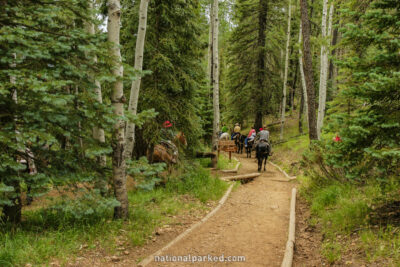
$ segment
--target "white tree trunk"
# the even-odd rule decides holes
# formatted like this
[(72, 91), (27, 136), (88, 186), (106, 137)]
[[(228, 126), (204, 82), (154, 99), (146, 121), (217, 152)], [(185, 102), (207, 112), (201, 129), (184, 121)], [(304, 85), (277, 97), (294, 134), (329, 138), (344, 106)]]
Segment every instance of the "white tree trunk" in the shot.
[(211, 94), (212, 86), (212, 80), (213, 74), (212, 76), (213, 70), (213, 27), (214, 23), (213, 14), (213, 2), (211, 2), (210, 5), (210, 13), (209, 30), (209, 34), (208, 53), (207, 57), (208, 55), (207, 61), (208, 59), (207, 71), (208, 87), (207, 104), (211, 104), (211, 98), (212, 92)]
[[(97, 127), (93, 127), (93, 138), (99, 142), (100, 143), (105, 143), (105, 136), (104, 129)], [(96, 79), (94, 79), (95, 86), (94, 91), (96, 95), (96, 99), (95, 100), (100, 103), (103, 103), (102, 98), (102, 91), (100, 82)], [(105, 194), (107, 190), (107, 181), (106, 177), (102, 177), (96, 184), (95, 187), (100, 190), (101, 194)], [(91, 23), (86, 23), (86, 30), (89, 34), (94, 35), (95, 33), (95, 26), (94, 24), (90, 22)], [(106, 157), (107, 156), (103, 155), (98, 158), (99, 164), (102, 168), (106, 166)], [(89, 2), (89, 7), (91, 11), (93, 8), (93, 0), (92, 0), (90, 1)], [(96, 64), (98, 60), (96, 55), (94, 55), (93, 60)]]
[[(125, 99), (123, 93), (123, 68), (121, 60), (121, 55), (119, 46), (120, 34), (120, 19), (121, 13), (119, 0), (108, 0), (108, 41), (113, 44), (113, 45), (110, 51), (114, 58), (112, 72), (116, 79), (113, 86), (111, 100), (114, 110), (114, 114), (118, 117), (124, 116), (124, 107)], [(120, 203), (120, 206), (116, 207), (114, 211), (114, 218), (128, 218), (128, 201), (126, 185), (126, 166), (125, 159), (123, 155), (125, 144), (124, 122), (122, 119), (118, 119), (114, 126), (113, 138), (112, 139), (113, 155), (112, 162), (113, 172), (114, 194), (116, 198)]]
[[(318, 139), (321, 139), (321, 134), (325, 112), (326, 104), (327, 87), (328, 69), (328, 52), (329, 48), (327, 44), (327, 35), (328, 35), (326, 27), (327, 21), (327, 16), (328, 0), (324, 0), (323, 5), (322, 23), (321, 25), (322, 31), (322, 35), (323, 43), (321, 47), (321, 60), (320, 75), (319, 98), (318, 116), (317, 123), (317, 129)], [(330, 9), (330, 20), (332, 19), (331, 14), (333, 17), (333, 3)]]
[(213, 41), (212, 45), (213, 49), (213, 75), (212, 79), (213, 93), (213, 109), (214, 113), (213, 128), (213, 136), (212, 141), (213, 151), (217, 151), (218, 141), (218, 135), (220, 124), (220, 120), (219, 97), (219, 69), (218, 46), (218, 26), (219, 22), (218, 17), (218, 0), (214, 0), (213, 3)]
[(284, 73), (283, 94), (282, 102), (281, 117), (281, 121), (280, 140), (284, 139), (283, 138), (284, 126), (285, 119), (286, 99), (287, 81), (288, 77), (289, 59), (289, 50), (290, 42), (291, 22), (291, 0), (289, 0), (288, 11), (288, 18), (287, 39), (286, 48), (285, 69)]
[(209, 83), (211, 86), (212, 82), (212, 73), (213, 69), (212, 67), (213, 49), (213, 27), (214, 23), (213, 14), (213, 3), (211, 3), (210, 6), (210, 16), (209, 35), (208, 52), (208, 56), (207, 75), (208, 79), (210, 83)]
[[(138, 33), (137, 35), (135, 55), (135, 63), (134, 68), (139, 71), (142, 71), (143, 67), (143, 59), (145, 38), (147, 25), (147, 12), (148, 8), (149, 0), (141, 0), (140, 4)], [(136, 80), (132, 82), (131, 89), (128, 111), (135, 115), (137, 114), (137, 110), (139, 94), (141, 81), (140, 75)], [(135, 123), (128, 122), (126, 130), (126, 140), (125, 159), (131, 159), (135, 141)]]
[(299, 61), (300, 73), (302, 85), (302, 91), (304, 99), (304, 106), (303, 111), (304, 109), (306, 121), (308, 121), (308, 109), (307, 92), (306, 83), (304, 73), (303, 61), (302, 44), (302, 26), (300, 22), (299, 37)]

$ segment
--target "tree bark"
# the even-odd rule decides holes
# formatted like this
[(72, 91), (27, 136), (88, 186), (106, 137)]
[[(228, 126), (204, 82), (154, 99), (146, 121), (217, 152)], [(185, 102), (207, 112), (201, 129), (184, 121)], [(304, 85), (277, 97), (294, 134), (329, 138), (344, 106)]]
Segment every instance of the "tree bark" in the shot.
[(289, 58), (290, 35), (291, 27), (291, 0), (289, 0), (288, 11), (288, 18), (287, 39), (286, 48), (285, 69), (284, 73), (283, 92), (282, 106), (281, 113), (281, 123), (280, 136), (280, 140), (283, 140), (284, 126), (285, 119), (286, 103), (286, 94), (287, 86)]
[[(140, 4), (139, 15), (139, 23), (136, 43), (135, 58), (134, 68), (139, 72), (143, 70), (143, 59), (145, 38), (147, 25), (147, 15), (148, 5), (150, 0), (141, 0)], [(130, 96), (128, 111), (133, 115), (137, 115), (137, 110), (141, 80), (141, 75), (136, 80), (132, 82)], [(126, 160), (131, 159), (135, 141), (135, 124), (128, 121), (125, 134), (126, 136), (126, 146), (124, 156)]]
[(302, 134), (303, 134), (303, 121), (302, 123), (303, 115), (302, 117), (304, 110), (304, 94), (301, 94), (300, 108), (299, 111), (299, 133)]
[(213, 2), (211, 2), (210, 5), (210, 17), (209, 34), (208, 53), (208, 57), (207, 74), (209, 91), (208, 92), (207, 104), (211, 106), (211, 100), (213, 99), (212, 95), (213, 95), (211, 91), (213, 87), (212, 82), (213, 84), (213, 27), (214, 23), (213, 12)]
[(265, 81), (266, 66), (265, 62), (266, 50), (265, 52), (266, 36), (265, 34), (267, 22), (268, 0), (259, 0), (259, 9), (258, 18), (259, 22), (258, 33), (258, 55), (257, 70), (258, 96), (256, 112), (255, 124), (255, 128), (258, 129), (263, 126), (263, 109), (265, 105), (263, 102), (264, 87)]
[(214, 23), (213, 14), (213, 3), (211, 3), (210, 6), (210, 16), (209, 35), (208, 52), (208, 56), (207, 75), (210, 87), (211, 89), (212, 81), (212, 75), (213, 67), (212, 69), (213, 49), (213, 27)]
[[(293, 112), (294, 109), (295, 111), (295, 94), (297, 81), (298, 75), (298, 70), (299, 64), (296, 64), (293, 80), (291, 87), (290, 105), (291, 107), (291, 115)], [(292, 62), (294, 60), (291, 60), (292, 63), (290, 64), (294, 64), (296, 63)]]
[(328, 51), (329, 47), (326, 43), (328, 35), (329, 37), (332, 25), (333, 8), (333, 4), (331, 4), (330, 12), (329, 17), (329, 28), (327, 32), (327, 18), (328, 0), (324, 0), (323, 5), (323, 11), (321, 27), (322, 31), (321, 35), (322, 35), (323, 42), (321, 46), (321, 61), (320, 74), (319, 97), (319, 101), (317, 125), (317, 129), (318, 139), (320, 139), (322, 129), (326, 106), (327, 85), (328, 71)]
[(112, 140), (113, 155), (112, 162), (113, 172), (114, 194), (116, 198), (120, 203), (120, 206), (116, 207), (114, 211), (114, 218), (122, 218), (127, 219), (129, 214), (129, 209), (126, 185), (126, 164), (124, 156), (125, 139), (124, 126), (124, 122), (121, 118), (124, 114), (124, 106), (125, 98), (123, 94), (123, 83), (122, 79), (123, 75), (123, 68), (121, 60), (121, 55), (119, 46), (120, 34), (120, 19), (121, 13), (119, 0), (108, 0), (108, 41), (113, 44), (113, 45), (109, 52), (114, 56), (113, 63), (114, 66), (112, 72), (116, 79), (113, 86), (111, 100), (114, 109), (114, 113), (118, 118), (114, 126), (114, 130)]
[(304, 70), (306, 85), (307, 92), (308, 110), (308, 114), (309, 136), (310, 140), (317, 140), (318, 138), (316, 125), (315, 102), (314, 75), (313, 77), (312, 59), (310, 39), (311, 33), (311, 27), (308, 15), (308, 5), (307, 0), (301, 0), (301, 15), (302, 31), (303, 39), (304, 61)]
[(307, 122), (308, 120), (308, 110), (307, 91), (306, 82), (305, 80), (303, 62), (302, 42), (302, 26), (300, 22), (299, 37), (299, 62), (300, 72), (302, 87), (302, 94), (304, 99), (303, 103), (304, 105), (303, 110), (305, 113), (305, 118)]
[(213, 41), (212, 45), (213, 49), (213, 65), (212, 63), (213, 69), (212, 85), (213, 87), (213, 109), (214, 113), (213, 128), (213, 136), (212, 141), (213, 151), (217, 151), (218, 141), (218, 135), (220, 124), (220, 120), (219, 97), (219, 69), (218, 46), (218, 28), (219, 24), (218, 13), (218, 0), (214, 0), (213, 5)]
[[(108, 182), (107, 184), (107, 179), (104, 175), (95, 183), (95, 188), (98, 189), (103, 196), (107, 194), (108, 189), (107, 188)], [(93, 127), (93, 138), (104, 145), (105, 141), (105, 135), (104, 130), (100, 127)], [(98, 80), (92, 77), (94, 81), (95, 85), (94, 91), (96, 96), (95, 100), (100, 103), (103, 103), (102, 98), (102, 93), (101, 84)], [(94, 35), (95, 33), (95, 25), (91, 22), (85, 23), (86, 30), (89, 34)], [(101, 168), (106, 168), (106, 157), (107, 156), (103, 155), (98, 157), (98, 161)], [(93, 0), (89, 1), (89, 7), (91, 11), (93, 8)], [(98, 62), (97, 56), (94, 54), (93, 60), (95, 64)]]
[[(22, 210), (21, 193), (21, 187), (19, 181), (14, 179), (9, 183), (7, 183), (7, 186), (12, 186), (14, 189), (14, 196), (10, 200), (12, 204), (10, 205), (3, 205), (2, 210), (1, 219), (5, 222), (9, 222), (13, 224), (19, 224), (21, 221)], [(18, 99), (16, 86), (12, 93), (12, 99), (17, 105)], [(15, 134), (18, 135), (20, 134), (17, 129), (17, 123), (15, 115), (13, 119), (14, 120)], [(14, 87), (16, 83), (16, 76), (10, 76), (10, 82)], [(16, 63), (14, 62), (10, 65), (11, 69), (16, 67)], [(13, 57), (15, 61), (16, 55), (14, 52)], [(17, 142), (17, 140), (14, 141)]]

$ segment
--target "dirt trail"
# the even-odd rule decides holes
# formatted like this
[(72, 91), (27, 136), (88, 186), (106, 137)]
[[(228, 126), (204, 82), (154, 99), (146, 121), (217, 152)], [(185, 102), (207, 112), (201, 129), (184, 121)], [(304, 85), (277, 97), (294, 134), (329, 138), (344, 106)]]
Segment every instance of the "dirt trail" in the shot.
[[(205, 223), (196, 229), (186, 237), (166, 251), (160, 256), (184, 256), (189, 255), (209, 256), (245, 256), (245, 263), (234, 263), (198, 262), (193, 266), (216, 266), (220, 265), (229, 266), (280, 266), (284, 253), (287, 236), (289, 216), (290, 195), (293, 184), (289, 183), (273, 181), (270, 179), (281, 179), (285, 177), (272, 166), (268, 164), (267, 171), (253, 181), (243, 185), (233, 192), (220, 210)], [(258, 169), (255, 159), (248, 159), (244, 156), (239, 157), (242, 164), (238, 174), (252, 173)], [(153, 262), (147, 266), (189, 266), (188, 262), (175, 263)]]

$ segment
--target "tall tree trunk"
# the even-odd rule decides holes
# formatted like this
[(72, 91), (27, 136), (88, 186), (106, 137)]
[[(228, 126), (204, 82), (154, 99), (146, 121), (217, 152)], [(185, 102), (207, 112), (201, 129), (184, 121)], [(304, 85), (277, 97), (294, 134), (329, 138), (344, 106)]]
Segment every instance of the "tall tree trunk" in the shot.
[[(119, 0), (108, 0), (108, 41), (113, 44), (113, 45), (109, 52), (115, 57), (113, 62), (114, 66), (112, 72), (116, 79), (113, 86), (111, 100), (114, 110), (114, 114), (119, 117), (124, 116), (124, 104), (126, 101), (123, 92), (123, 83), (122, 79), (123, 75), (123, 69), (119, 45), (120, 35), (120, 19), (121, 13)], [(124, 121), (118, 118), (118, 119), (114, 126), (114, 130), (112, 140), (113, 156), (112, 160), (114, 192), (116, 199), (120, 202), (120, 206), (116, 207), (114, 211), (114, 218), (122, 218), (127, 219), (129, 214), (129, 209), (126, 185), (126, 164), (124, 156), (125, 137), (124, 128)]]
[[(12, 205), (6, 205), (2, 206), (2, 210), (1, 219), (5, 222), (9, 222), (13, 224), (17, 224), (21, 222), (22, 209), (21, 194), (21, 188), (20, 183), (17, 179), (12, 179), (11, 183), (7, 183), (7, 186), (12, 186), (14, 189), (14, 196), (10, 200)], [(18, 99), (16, 86), (12, 92), (12, 99), (17, 105)], [(15, 131), (16, 135), (20, 134), (17, 129), (17, 123), (15, 115), (13, 119), (14, 123)], [(10, 76), (10, 83), (14, 86), (16, 83), (16, 76)], [(15, 69), (16, 65), (14, 61), (10, 66), (10, 67)], [(16, 54), (13, 54), (14, 59), (16, 59)], [(20, 151), (23, 152), (25, 151)]]
[(287, 39), (286, 48), (285, 69), (284, 73), (283, 92), (282, 106), (281, 113), (281, 123), (280, 136), (280, 140), (284, 139), (283, 138), (284, 128), (285, 117), (286, 105), (286, 94), (287, 86), (289, 58), (290, 35), (291, 27), (291, 0), (289, 0), (288, 9), (288, 18)]
[(300, 22), (299, 37), (299, 64), (301, 80), (302, 88), (302, 95), (304, 99), (303, 103), (304, 105), (303, 110), (305, 113), (305, 118), (307, 122), (308, 120), (308, 107), (307, 94), (307, 90), (304, 72), (303, 61), (302, 42), (302, 26)]
[[(335, 92), (337, 88), (337, 80), (336, 82), (337, 74), (337, 68), (336, 64), (333, 63), (333, 60), (330, 60), (329, 67), (329, 80), (333, 81), (332, 82), (332, 87)], [(337, 28), (333, 29), (332, 40), (331, 46), (334, 47), (336, 46), (338, 39), (338, 37), (339, 33)], [(333, 58), (336, 56), (336, 48), (334, 48), (331, 54)]]
[(213, 29), (214, 25), (213, 10), (213, 2), (211, 2), (210, 5), (210, 11), (209, 34), (208, 53), (208, 59), (207, 72), (207, 76), (209, 84), (208, 83), (209, 89), (207, 102), (209, 105), (212, 98), (212, 92), (211, 92), (213, 80)]
[(302, 31), (303, 39), (304, 61), (304, 69), (306, 85), (307, 92), (308, 110), (308, 114), (309, 136), (310, 140), (317, 140), (318, 138), (316, 125), (315, 102), (314, 75), (313, 77), (312, 59), (310, 39), (311, 33), (311, 28), (310, 21), (308, 15), (308, 7), (307, 0), (301, 0), (301, 15)]
[(299, 133), (302, 134), (303, 134), (303, 115), (302, 117), (304, 110), (304, 94), (301, 94), (300, 108), (299, 111)]
[[(143, 67), (143, 59), (145, 38), (147, 25), (147, 15), (148, 5), (150, 0), (141, 0), (140, 4), (139, 15), (139, 23), (136, 43), (135, 58), (134, 68), (138, 71), (142, 71)], [(125, 135), (126, 133), (126, 147), (124, 152), (124, 156), (126, 160), (131, 159), (135, 141), (135, 124), (129, 121), (127, 124)], [(141, 80), (141, 75), (136, 80), (132, 82), (130, 96), (128, 111), (133, 115), (137, 115), (137, 110)]]
[(218, 141), (218, 134), (220, 126), (220, 120), (219, 97), (219, 69), (218, 46), (218, 28), (219, 24), (218, 13), (218, 0), (214, 0), (213, 5), (213, 41), (212, 45), (213, 49), (213, 58), (212, 62), (213, 70), (212, 84), (213, 88), (213, 109), (214, 113), (213, 124), (213, 134), (212, 143), (213, 151), (217, 151)]
[(299, 64), (296, 64), (291, 60), (292, 63), (291, 64), (295, 64), (295, 67), (294, 75), (291, 87), (290, 105), (291, 107), (291, 115), (293, 112), (294, 109), (295, 111), (295, 95), (297, 80), (298, 74), (298, 70)]
[(213, 14), (213, 3), (211, 3), (210, 6), (210, 18), (209, 33), (208, 52), (208, 57), (207, 74), (208, 80), (210, 84), (210, 88), (211, 88), (212, 80), (212, 75), (213, 67), (212, 69), (213, 50), (213, 27), (214, 23)]
[[(105, 136), (104, 129), (95, 126), (94, 128), (93, 126), (93, 138), (99, 142), (100, 143), (104, 144), (105, 142)], [(108, 191), (107, 187), (108, 183), (107, 182), (107, 178), (104, 176), (97, 181), (95, 185), (96, 189), (98, 189), (103, 196), (106, 195), (107, 191)], [(96, 79), (94, 79), (95, 86), (94, 91), (96, 95), (96, 99), (95, 100), (100, 103), (102, 103), (102, 95), (101, 82)], [(91, 21), (90, 23), (86, 23), (86, 31), (90, 34), (94, 35), (95, 33), (95, 27), (94, 25)], [(101, 168), (105, 168), (106, 166), (106, 155), (102, 155), (98, 157), (98, 161)], [(92, 0), (90, 1), (89, 2), (89, 7), (91, 11), (93, 8), (93, 0)], [(98, 60), (96, 55), (95, 54), (93, 60), (96, 64)]]
[(333, 4), (331, 4), (329, 16), (329, 27), (328, 32), (326, 28), (327, 12), (328, 0), (324, 0), (322, 22), (322, 33), (323, 43), (321, 47), (321, 66), (320, 76), (319, 99), (319, 103), (317, 125), (317, 129), (318, 139), (320, 139), (322, 129), (326, 106), (327, 85), (328, 71), (328, 53), (329, 47), (326, 42), (327, 42), (327, 37), (331, 35), (332, 22), (333, 10)]
[(265, 81), (265, 76), (266, 70), (265, 59), (266, 53), (265, 48), (266, 36), (265, 34), (267, 22), (268, 0), (259, 0), (259, 9), (258, 18), (259, 22), (258, 33), (258, 56), (257, 69), (258, 97), (256, 110), (255, 127), (257, 130), (263, 126), (263, 113), (264, 115), (263, 109), (265, 104), (263, 100)]

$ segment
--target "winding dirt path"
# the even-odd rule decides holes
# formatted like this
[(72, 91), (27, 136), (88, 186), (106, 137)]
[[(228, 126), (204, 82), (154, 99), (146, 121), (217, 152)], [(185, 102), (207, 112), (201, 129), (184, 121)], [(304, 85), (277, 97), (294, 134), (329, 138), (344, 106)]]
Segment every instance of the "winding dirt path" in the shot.
[[(233, 192), (220, 210), (206, 222), (162, 254), (159, 260), (167, 259), (167, 257), (191, 255), (191, 262), (194, 256), (207, 256), (197, 260), (194, 266), (269, 266), (280, 266), (284, 253), (287, 236), (289, 217), (291, 188), (294, 184), (283, 182), (273, 181), (273, 179), (286, 179), (276, 168), (268, 164), (267, 171), (250, 183), (242, 185)], [(244, 155), (239, 157), (242, 164), (238, 174), (254, 173), (257, 169), (256, 159), (248, 159)], [(225, 258), (231, 256), (245, 256), (245, 262), (208, 262), (208, 255), (219, 257), (223, 254)], [(189, 266), (188, 262), (153, 262), (147, 266)]]

